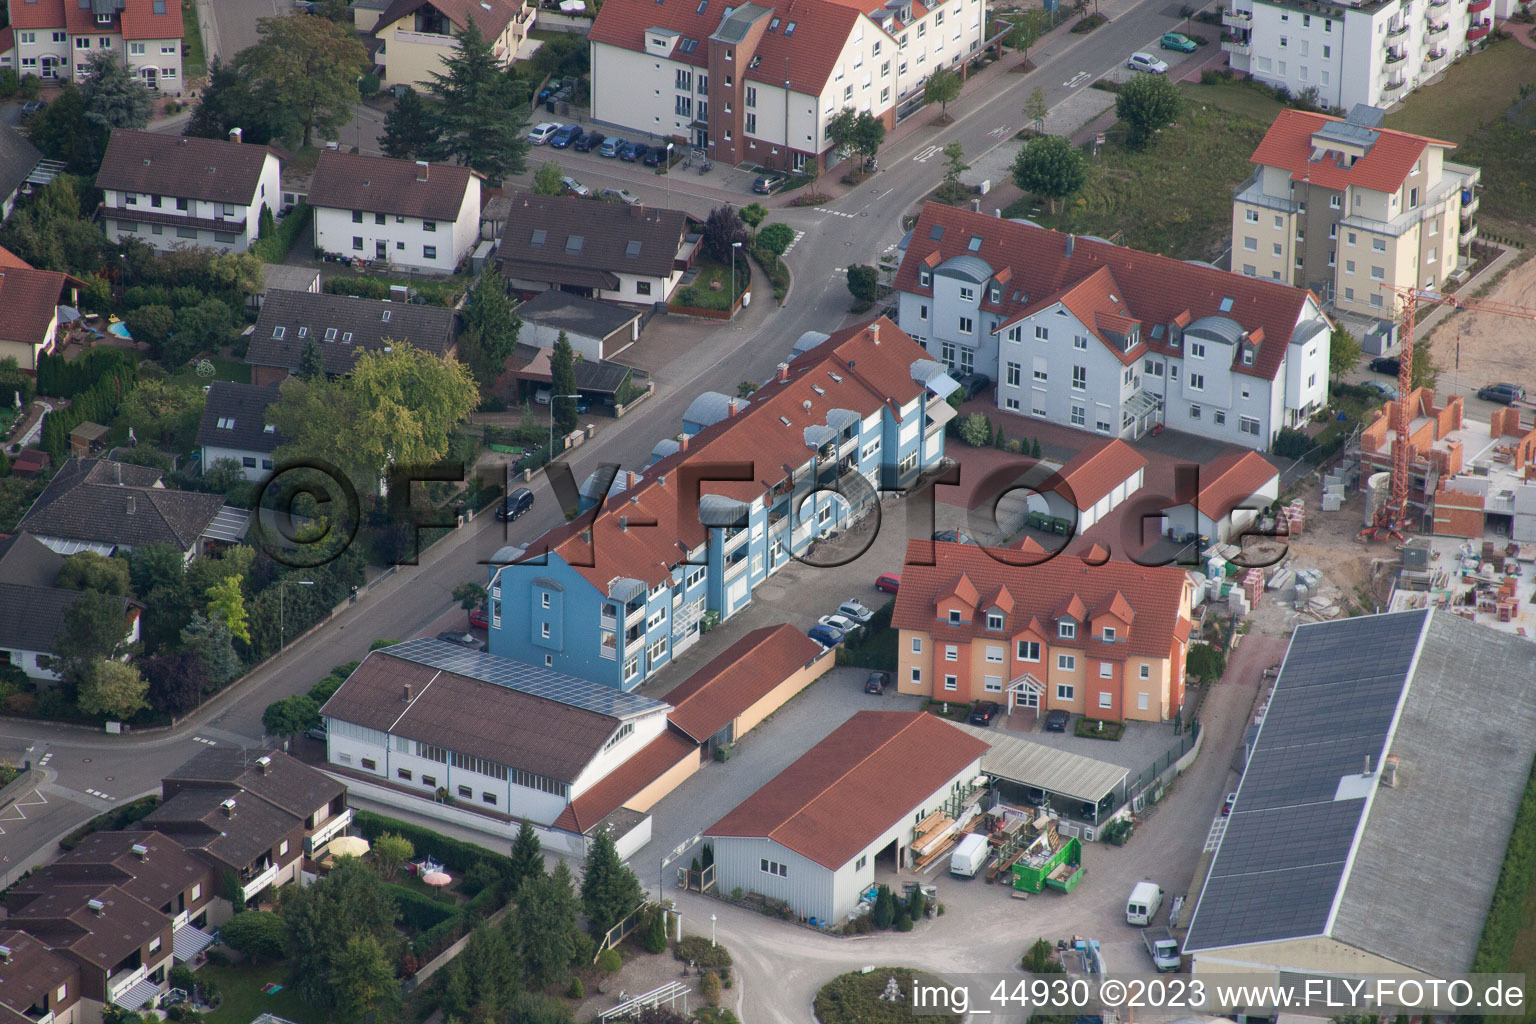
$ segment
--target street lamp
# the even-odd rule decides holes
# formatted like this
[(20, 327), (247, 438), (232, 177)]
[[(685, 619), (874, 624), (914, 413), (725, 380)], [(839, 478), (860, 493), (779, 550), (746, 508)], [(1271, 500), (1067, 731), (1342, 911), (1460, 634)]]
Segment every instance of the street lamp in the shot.
[(554, 405), (557, 400), (564, 399), (576, 400), (580, 395), (570, 394), (554, 395), (550, 395), (549, 411), (549, 460), (552, 461), (554, 457), (553, 444), (553, 415)]
[(670, 204), (670, 170), (672, 159), (672, 153), (674, 146), (674, 142), (668, 141), (666, 144), (666, 155), (664, 161), (663, 175), (668, 179), (664, 184), (664, 193), (665, 197), (664, 202), (669, 208)]
[(285, 647), (285, 599), (286, 587), (289, 583), (309, 586), (315, 585), (315, 581), (303, 580), (284, 579), (279, 581), (280, 605), (280, 653)]
[(712, 913), (710, 918), (711, 922), (711, 944), (713, 948), (716, 944), (716, 935), (715, 926), (717, 918), (715, 914)]
[(730, 317), (734, 319), (736, 295), (735, 291), (737, 250), (741, 248), (743, 242), (735, 241), (732, 245), (731, 261), (732, 283), (729, 304)]

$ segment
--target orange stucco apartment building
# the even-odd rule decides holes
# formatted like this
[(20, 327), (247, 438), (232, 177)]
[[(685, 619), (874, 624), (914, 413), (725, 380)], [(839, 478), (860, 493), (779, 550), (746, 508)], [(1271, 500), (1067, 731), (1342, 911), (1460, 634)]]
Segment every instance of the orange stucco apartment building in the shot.
[(994, 700), (1009, 709), (1063, 710), (1105, 720), (1163, 721), (1173, 717), (1182, 704), (1194, 585), (1187, 571), (1174, 567), (1147, 567), (1117, 560), (1089, 566), (1080, 556), (1064, 555), (1031, 565), (1009, 564), (1028, 560), (1020, 550), (988, 549), (974, 545), (913, 540), (909, 545), (891, 624), (899, 630), (898, 691), (953, 701)]

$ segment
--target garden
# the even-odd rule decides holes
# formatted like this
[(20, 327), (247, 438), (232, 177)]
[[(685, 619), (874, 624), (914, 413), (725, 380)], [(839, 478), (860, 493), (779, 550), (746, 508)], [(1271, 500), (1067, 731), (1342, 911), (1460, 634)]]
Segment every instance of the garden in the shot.
[[(819, 1024), (894, 1024), (911, 1020), (918, 1015), (912, 1008), (917, 985), (947, 987), (940, 978), (908, 968), (894, 967), (872, 967), (840, 975), (823, 986), (815, 998), (814, 1011)], [(935, 1007), (922, 1011), (922, 1019), (955, 1024), (962, 1019), (959, 1014)]]
[[(712, 257), (702, 257), (694, 264), (697, 274), (689, 285), (676, 289), (670, 305), (726, 312), (738, 297), (750, 289), (752, 278), (749, 260), (737, 259), (734, 277), (729, 259), (719, 260)], [(730, 291), (733, 281), (735, 286), (734, 296)]]

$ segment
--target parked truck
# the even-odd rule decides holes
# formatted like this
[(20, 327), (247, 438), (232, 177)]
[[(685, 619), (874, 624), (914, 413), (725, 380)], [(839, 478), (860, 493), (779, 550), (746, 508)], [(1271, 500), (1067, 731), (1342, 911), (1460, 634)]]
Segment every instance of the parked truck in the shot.
[(1167, 927), (1150, 927), (1142, 930), (1142, 937), (1147, 950), (1158, 972), (1168, 972), (1177, 971), (1180, 966), (1180, 952), (1178, 944)]

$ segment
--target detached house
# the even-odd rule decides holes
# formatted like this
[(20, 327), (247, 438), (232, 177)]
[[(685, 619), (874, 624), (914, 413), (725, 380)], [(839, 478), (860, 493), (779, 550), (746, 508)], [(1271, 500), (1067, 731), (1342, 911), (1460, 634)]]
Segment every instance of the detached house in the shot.
[[(684, 413), (685, 433), (660, 445), (669, 451), (639, 474), (626, 472), (581, 515), (526, 547), (503, 548), (490, 575), (490, 652), (624, 690), (633, 690), (695, 641), (706, 611), (728, 619), (750, 603), (752, 591), (818, 538), (864, 514), (883, 490), (907, 489), (943, 457), (943, 426), (955, 413), (945, 400), (955, 383), (890, 321), (883, 318), (845, 329), (786, 363), (749, 400), (705, 392)], [(731, 479), (720, 479), (723, 464), (747, 467)]]
[(898, 691), (954, 701), (992, 700), (1041, 712), (1060, 709), (1098, 719), (1160, 721), (1174, 717), (1182, 706), (1194, 586), (1186, 570), (1114, 561), (1089, 567), (1076, 557), (1041, 561), (974, 545), (913, 540), (909, 546), (891, 625), (900, 630)]
[(397, 266), (450, 275), (478, 244), (481, 206), (481, 175), (466, 167), (326, 151), (320, 157), (306, 198), (314, 213), (315, 246), (325, 251), (368, 260), (383, 260)]
[(0, 249), (0, 359), (14, 358), (21, 369), (35, 372), (40, 356), (54, 351), (59, 329), (58, 305), (77, 303), (79, 281), (60, 272), (37, 270), (4, 249)]
[(183, 33), (182, 11), (174, 0), (9, 0), (10, 30), (0, 29), (0, 68), (13, 68), (19, 75), (36, 74), (46, 85), (67, 80), (82, 81), (85, 75), (88, 57), (95, 51), (121, 55), (142, 83), (153, 90), (180, 95), (183, 80), (181, 52)]
[(255, 385), (274, 385), (299, 371), (304, 349), (311, 340), (318, 344), (327, 375), (336, 376), (350, 374), (360, 353), (389, 351), (394, 343), (409, 344), (444, 359), (456, 353), (458, 318), (454, 309), (325, 293), (271, 290), (266, 295), (246, 353)]
[(242, 477), (250, 482), (264, 480), (274, 469), (273, 454), (280, 441), (274, 427), (266, 422), (266, 408), (278, 399), (279, 390), (276, 385), (254, 385), (232, 382), (216, 381), (209, 388), (196, 439), (201, 449), (201, 463), (206, 469), (221, 459), (232, 459), (241, 466)]
[[(62, 588), (55, 585), (65, 557), (26, 532), (0, 540), (0, 663), (15, 666), (33, 679), (52, 680), (60, 678), (53, 665), (53, 653), (57, 641), (66, 631), (66, 615), (81, 595), (81, 591)], [(126, 598), (119, 598), (124, 618), (124, 645), (139, 640), (140, 610)]]
[(612, 0), (603, 4), (587, 38), (591, 44), (592, 117), (596, 121), (705, 150), (715, 160), (799, 171), (809, 163), (826, 167), (837, 162), (827, 125), (844, 108), (870, 112), (890, 127), (920, 106), (923, 83), (934, 71), (959, 65), (979, 49), (985, 36), (982, 0), (766, 0), (750, 3), (709, 0), (657, 3), (652, 0)]
[[(538, 5), (518, 0), (367, 0), (355, 6), (354, 20), (359, 31), (370, 31), (378, 41), (376, 58), (384, 85), (404, 84), (427, 90), (433, 86), (432, 74), (444, 72), (444, 60), (455, 52), (455, 37), (467, 27), (471, 19), (501, 65), (510, 65), (529, 38)], [(382, 3), (382, 11), (372, 9)]]
[(1130, 441), (1159, 424), (1264, 451), (1282, 428), (1303, 426), (1326, 402), (1331, 325), (1314, 296), (1305, 290), (1114, 245), (1101, 239), (1061, 234), (1024, 221), (1005, 220), (929, 202), (909, 236), (895, 283), (901, 324), (938, 361), (963, 373), (981, 372), (997, 380), (996, 403), (1002, 409)]
[(114, 241), (130, 236), (161, 250), (185, 246), (205, 246), (243, 252), (258, 238), (263, 208), (276, 215), (280, 202), (280, 160), (266, 147), (241, 144), (237, 139), (221, 141), (140, 131), (113, 131), (96, 181), (103, 194), (99, 215), (108, 236)]

